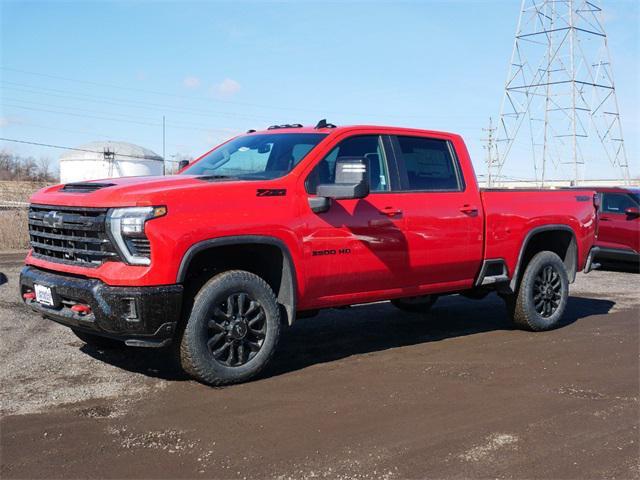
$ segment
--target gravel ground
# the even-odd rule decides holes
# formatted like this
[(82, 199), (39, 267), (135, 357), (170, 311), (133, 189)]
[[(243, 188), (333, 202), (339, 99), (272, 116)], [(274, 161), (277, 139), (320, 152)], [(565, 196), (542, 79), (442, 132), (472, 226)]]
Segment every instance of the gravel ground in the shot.
[(186, 379), (166, 357), (154, 350), (99, 351), (86, 346), (68, 330), (23, 308), (16, 294), (20, 255), (0, 254), (0, 270), (9, 276), (9, 284), (0, 287), (0, 409), (1, 478), (419, 478), (640, 478), (638, 418), (639, 375), (640, 275), (602, 271), (580, 276), (572, 288), (565, 325), (555, 331), (535, 334), (511, 329), (505, 320), (503, 304), (493, 295), (480, 302), (455, 296), (439, 300), (429, 316), (402, 314), (387, 303), (325, 312), (315, 319), (300, 320), (285, 336), (272, 366), (255, 382), (219, 389), (209, 388)]
[(133, 366), (138, 364), (141, 370), (138, 374), (118, 368), (106, 361), (114, 352), (97, 350), (86, 346), (67, 328), (42, 318), (23, 307), (18, 295), (18, 279), (20, 268), (16, 266), (15, 255), (0, 254), (0, 270), (7, 275), (9, 282), (0, 288), (0, 355), (3, 367), (0, 371), (0, 414), (22, 414), (42, 411), (48, 407), (99, 398), (118, 398), (117, 407), (113, 414), (123, 410), (128, 402), (139, 398), (151, 390), (164, 388), (165, 382), (154, 380), (144, 370), (153, 370), (154, 364), (147, 361), (149, 352), (135, 349), (126, 350), (124, 361)]

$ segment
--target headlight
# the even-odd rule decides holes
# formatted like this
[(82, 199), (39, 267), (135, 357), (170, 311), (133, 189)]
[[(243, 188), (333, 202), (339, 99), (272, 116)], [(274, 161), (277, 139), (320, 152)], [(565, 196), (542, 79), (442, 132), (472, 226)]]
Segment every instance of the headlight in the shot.
[(145, 225), (147, 221), (165, 215), (167, 211), (166, 207), (161, 206), (159, 207), (138, 207), (116, 208), (109, 210), (107, 217), (107, 227), (110, 235), (115, 244), (118, 251), (124, 260), (128, 263), (134, 265), (150, 265), (150, 248), (149, 241), (145, 233)]

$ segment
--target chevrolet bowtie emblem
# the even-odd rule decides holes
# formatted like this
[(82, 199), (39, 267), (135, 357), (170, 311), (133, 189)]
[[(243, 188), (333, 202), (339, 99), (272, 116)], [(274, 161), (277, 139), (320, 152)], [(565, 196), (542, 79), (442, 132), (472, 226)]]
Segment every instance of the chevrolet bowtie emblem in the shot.
[(52, 228), (61, 228), (63, 225), (63, 217), (59, 212), (55, 211), (51, 211), (44, 215), (43, 219), (43, 223), (48, 226)]

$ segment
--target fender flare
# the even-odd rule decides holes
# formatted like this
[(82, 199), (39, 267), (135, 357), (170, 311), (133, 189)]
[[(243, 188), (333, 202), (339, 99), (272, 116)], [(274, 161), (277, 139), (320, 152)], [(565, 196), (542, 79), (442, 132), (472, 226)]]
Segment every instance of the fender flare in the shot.
[(573, 229), (569, 226), (565, 224), (552, 224), (536, 227), (528, 231), (522, 243), (513, 276), (509, 284), (510, 289), (515, 292), (521, 272), (522, 268), (523, 257), (530, 241), (534, 236), (540, 233), (548, 231), (562, 231), (569, 232), (571, 236), (571, 241), (569, 245), (567, 254), (570, 255), (573, 253), (574, 266), (573, 271), (568, 271), (570, 283), (573, 283), (578, 269), (578, 252), (576, 235)]
[(186, 251), (181, 260), (176, 279), (176, 283), (183, 283), (190, 264), (194, 257), (202, 251), (223, 246), (246, 245), (267, 245), (276, 247), (282, 252), (283, 260), (281, 282), (277, 300), (285, 308), (288, 318), (289, 326), (293, 323), (296, 315), (297, 297), (297, 288), (298, 286), (295, 265), (289, 250), (285, 243), (281, 240), (275, 237), (256, 235), (242, 235), (240, 236), (230, 236), (214, 238), (201, 241), (194, 244)]

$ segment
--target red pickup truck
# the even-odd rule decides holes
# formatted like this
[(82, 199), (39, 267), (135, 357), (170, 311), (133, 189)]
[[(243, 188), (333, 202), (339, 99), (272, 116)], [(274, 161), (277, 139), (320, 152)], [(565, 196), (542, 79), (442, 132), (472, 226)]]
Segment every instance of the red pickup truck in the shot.
[(480, 190), (463, 139), (455, 134), (404, 128), (362, 126), (336, 127), (322, 120), (315, 128), (286, 124), (238, 136), (210, 151), (174, 176), (112, 179), (47, 187), (32, 196), (29, 217), (31, 248), (19, 283), (24, 302), (43, 316), (71, 327), (80, 338), (90, 344), (159, 347), (174, 343), (184, 369), (199, 381), (217, 385), (247, 380), (260, 371), (273, 356), (282, 328), (320, 309), (387, 300), (403, 310), (426, 312), (440, 295), (461, 294), (478, 299), (495, 290), (505, 299), (515, 325), (536, 331), (556, 327), (565, 310), (569, 285), (579, 270), (590, 270), (592, 246), (597, 225), (594, 191)]
[(640, 272), (640, 188), (597, 187), (596, 190), (601, 199), (601, 207), (598, 212), (599, 230), (596, 244), (598, 248), (595, 259), (604, 263), (625, 263)]

